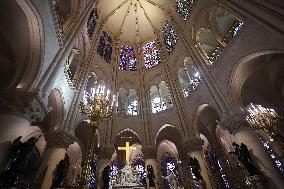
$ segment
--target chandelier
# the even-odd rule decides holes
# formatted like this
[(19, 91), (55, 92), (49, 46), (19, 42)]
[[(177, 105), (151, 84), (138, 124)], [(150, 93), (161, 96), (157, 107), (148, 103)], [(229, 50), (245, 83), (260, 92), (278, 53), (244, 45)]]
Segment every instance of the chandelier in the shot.
[(86, 157), (83, 162), (81, 179), (79, 184), (81, 189), (82, 188), (88, 188), (88, 184), (91, 173), (91, 167), (94, 156), (94, 149), (96, 140), (95, 136), (101, 122), (109, 119), (112, 118), (114, 111), (115, 96), (114, 94), (111, 98), (110, 96), (110, 92), (109, 90), (105, 91), (105, 86), (101, 86), (99, 85), (97, 89), (93, 88), (92, 88), (90, 94), (89, 92), (85, 92), (84, 98), (83, 102), (80, 103), (80, 107), (81, 113), (89, 118), (90, 122), (90, 127), (91, 133), (90, 138), (88, 144)]
[(282, 120), (282, 118), (273, 110), (275, 109), (264, 108), (263, 106), (259, 105), (255, 105), (251, 103), (249, 108), (248, 109), (249, 114), (246, 118), (246, 119), (251, 126), (255, 129), (259, 131), (261, 131), (265, 133), (269, 136), (272, 141), (280, 142), (283, 146), (283, 137), (279, 134), (278, 130), (278, 126), (279, 126)]

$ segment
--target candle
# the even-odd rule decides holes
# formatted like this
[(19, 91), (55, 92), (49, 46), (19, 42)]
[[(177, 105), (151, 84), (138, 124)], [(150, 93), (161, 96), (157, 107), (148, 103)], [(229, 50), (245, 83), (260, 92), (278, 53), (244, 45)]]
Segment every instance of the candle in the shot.
[(106, 99), (109, 99), (110, 90), (108, 88), (107, 92)]

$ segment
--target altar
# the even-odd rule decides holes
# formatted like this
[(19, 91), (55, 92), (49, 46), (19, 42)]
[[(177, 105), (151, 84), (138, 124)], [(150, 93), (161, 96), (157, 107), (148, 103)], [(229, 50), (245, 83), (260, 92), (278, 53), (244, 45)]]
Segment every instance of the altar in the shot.
[(146, 187), (144, 186), (134, 186), (136, 187), (130, 186), (120, 186), (116, 187), (113, 187), (113, 189), (123, 189), (128, 188), (131, 189), (129, 188), (134, 189), (146, 189)]
[(139, 171), (130, 166), (129, 161), (129, 150), (133, 150), (137, 149), (135, 147), (131, 147), (129, 146), (129, 142), (126, 142), (126, 146), (124, 147), (118, 147), (118, 150), (125, 150), (126, 152), (126, 164), (122, 169), (118, 170), (118, 173), (114, 179), (113, 179), (111, 184), (113, 189), (123, 189), (127, 188), (136, 189), (146, 189), (146, 187), (141, 183)]

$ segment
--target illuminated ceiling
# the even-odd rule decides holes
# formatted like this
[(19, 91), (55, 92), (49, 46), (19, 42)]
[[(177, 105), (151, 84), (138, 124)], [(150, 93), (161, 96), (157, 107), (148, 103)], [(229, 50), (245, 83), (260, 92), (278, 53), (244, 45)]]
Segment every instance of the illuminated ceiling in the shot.
[[(99, 22), (103, 25), (103, 29), (111, 35), (113, 39), (117, 40), (122, 45), (136, 46), (137, 45), (143, 45), (148, 42), (156, 39), (155, 31), (161, 31), (165, 21), (170, 19), (169, 15), (170, 9), (173, 5), (173, 1), (167, 0), (99, 0), (98, 4), (98, 8)], [(161, 33), (156, 32), (157, 36)]]

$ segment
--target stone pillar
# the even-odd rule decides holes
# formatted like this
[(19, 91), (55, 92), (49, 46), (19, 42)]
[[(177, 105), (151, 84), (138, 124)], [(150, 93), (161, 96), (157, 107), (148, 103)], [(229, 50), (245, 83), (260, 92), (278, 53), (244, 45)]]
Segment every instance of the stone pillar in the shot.
[(36, 93), (32, 92), (18, 92), (14, 91), (12, 92), (0, 93), (0, 123), (1, 121), (0, 130), (0, 145), (1, 143), (0, 152), (0, 172), (5, 163), (3, 161), (7, 158), (9, 147), (15, 138), (21, 135), (23, 140), (32, 130), (31, 125), (36, 122), (43, 119), (45, 115), (46, 115), (48, 111), (43, 102), (41, 98)]
[(203, 187), (206, 188), (212, 188), (206, 166), (206, 161), (204, 157), (204, 154), (202, 150), (202, 146), (204, 141), (198, 138), (194, 139), (189, 140), (187, 144), (190, 157), (195, 157), (198, 161), (200, 165), (201, 169), (201, 174), (204, 180), (206, 186)]
[(264, 150), (260, 143), (259, 137), (257, 135), (256, 131), (252, 130), (250, 126), (246, 120), (245, 119), (246, 115), (245, 112), (240, 112), (242, 113), (237, 113), (233, 115), (229, 116), (222, 121), (222, 125), (227, 128), (230, 132), (234, 134), (234, 136), (233, 140), (238, 144), (243, 143), (247, 146), (252, 158), (253, 163), (257, 166), (265, 177), (267, 177), (267, 184), (269, 188), (283, 188), (284, 184), (284, 180), (281, 177), (278, 171), (274, 166), (273, 163), (269, 157)]
[(40, 177), (44, 176), (43, 177), (43, 178), (40, 189), (50, 189), (52, 185), (53, 177), (54, 172), (58, 164), (64, 157), (66, 152), (69, 145), (73, 144), (75, 140), (75, 138), (64, 131), (55, 131), (55, 132), (45, 135), (46, 141), (47, 139), (47, 144), (43, 157), (40, 168), (38, 172), (37, 179), (38, 177), (40, 182)]
[(97, 171), (96, 175), (97, 181), (97, 189), (99, 189), (103, 188), (103, 185), (102, 174), (105, 167), (110, 164), (111, 159), (115, 151), (114, 147), (100, 147), (99, 149), (98, 158)]
[[(157, 181), (159, 180), (158, 176), (158, 172), (157, 155), (157, 151), (155, 146), (151, 147), (147, 147), (143, 148), (142, 149), (144, 155), (145, 167), (146, 170), (148, 165), (152, 165), (153, 168), (156, 181), (156, 187), (158, 187), (157, 184), (158, 184)], [(147, 188), (149, 185), (149, 181), (147, 177), (146, 181), (147, 179)]]

